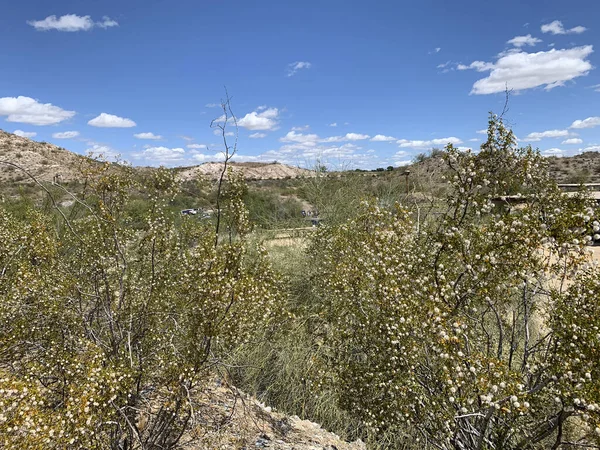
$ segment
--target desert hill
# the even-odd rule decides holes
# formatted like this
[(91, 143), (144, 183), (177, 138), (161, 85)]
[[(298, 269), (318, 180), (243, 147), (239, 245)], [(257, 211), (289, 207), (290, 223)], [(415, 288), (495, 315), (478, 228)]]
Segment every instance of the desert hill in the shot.
[[(85, 163), (93, 160), (52, 144), (37, 141), (0, 130), (0, 160), (6, 161), (17, 164), (27, 170), (40, 181), (52, 181), (58, 174), (61, 181), (67, 182), (76, 180), (81, 178), (80, 166)], [(251, 180), (286, 179), (311, 176), (312, 171), (279, 163), (229, 162), (233, 170), (243, 170), (246, 179)], [(205, 178), (211, 180), (218, 179), (223, 169), (223, 163), (215, 162), (208, 162), (197, 166), (174, 168), (179, 179), (183, 181), (199, 178)], [(0, 182), (17, 182), (30, 181), (24, 173), (15, 168), (0, 164)], [(140, 171), (146, 171), (152, 168), (138, 167)]]
[[(313, 172), (309, 170), (278, 163), (236, 162), (230, 162), (229, 164), (233, 170), (243, 170), (244, 176), (247, 180), (286, 179), (313, 176)], [(175, 169), (180, 180), (185, 181), (202, 177), (213, 180), (218, 179), (223, 169), (223, 163), (217, 162), (208, 162), (197, 166), (178, 168)]]
[[(0, 160), (6, 161), (17, 164), (25, 169), (40, 181), (52, 181), (57, 174), (62, 181), (72, 181), (80, 178), (80, 166), (90, 159), (49, 143), (39, 142), (0, 130)], [(0, 164), (0, 182), (13, 182), (30, 181), (25, 173), (15, 168)]]
[[(0, 160), (12, 162), (25, 168), (40, 181), (52, 181), (58, 174), (61, 181), (73, 181), (81, 178), (80, 171), (82, 164), (93, 160), (49, 143), (39, 142), (0, 130)], [(560, 183), (600, 183), (600, 152), (587, 152), (570, 157), (548, 157), (550, 174)], [(290, 179), (314, 176), (313, 171), (279, 163), (239, 162), (229, 162), (233, 170), (243, 170), (246, 180), (263, 180)], [(444, 169), (441, 159), (435, 156), (424, 158), (400, 170), (411, 170), (411, 178), (419, 177), (420, 181), (439, 182)], [(208, 162), (200, 165), (173, 169), (180, 180), (185, 181), (200, 178), (211, 180), (217, 180), (223, 168), (223, 163), (215, 162)], [(29, 181), (24, 173), (15, 168), (0, 164), (0, 183)], [(137, 167), (141, 171), (153, 170), (147, 167)]]

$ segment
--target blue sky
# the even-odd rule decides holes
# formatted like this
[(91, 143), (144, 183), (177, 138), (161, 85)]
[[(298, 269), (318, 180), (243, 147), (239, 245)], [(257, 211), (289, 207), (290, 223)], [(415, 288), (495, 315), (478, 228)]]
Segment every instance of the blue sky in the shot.
[(278, 161), (310, 167), (318, 158), (335, 168), (372, 168), (405, 163), (415, 155), (451, 141), (460, 147), (478, 148), (484, 136), (477, 132), (486, 127), (488, 111), (502, 111), (505, 85), (513, 90), (507, 117), (522, 145), (530, 143), (547, 154), (568, 155), (600, 148), (600, 58), (598, 54), (600, 3), (596, 0), (568, 2), (562, 0), (485, 2), (472, 0), (372, 1), (326, 0), (280, 1), (120, 0), (23, 0), (4, 3), (0, 17), (0, 128), (65, 147), (78, 153), (97, 152), (120, 156), (136, 165), (189, 165), (217, 159), (222, 147), (209, 126), (211, 119), (221, 116), (217, 105), (228, 88), (239, 124), (239, 160)]

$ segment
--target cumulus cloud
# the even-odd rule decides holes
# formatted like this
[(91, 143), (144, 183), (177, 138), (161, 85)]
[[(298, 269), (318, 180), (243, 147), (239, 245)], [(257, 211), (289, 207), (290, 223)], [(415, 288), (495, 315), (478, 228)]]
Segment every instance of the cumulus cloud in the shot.
[(16, 130), (12, 133), (14, 134), (21, 137), (30, 138), (34, 137), (38, 134), (35, 132), (28, 132), (20, 130)]
[(571, 128), (577, 129), (592, 128), (598, 126), (600, 126), (600, 117), (589, 117), (583, 120), (578, 120), (574, 121), (570, 127)]
[(7, 122), (25, 123), (35, 125), (53, 125), (69, 119), (75, 115), (75, 111), (68, 111), (49, 103), (43, 104), (34, 99), (29, 97), (20, 96), (18, 97), (6, 97), (0, 98), (0, 116), (7, 116)]
[[(220, 129), (218, 128), (213, 130), (213, 134), (216, 136), (221, 136), (223, 135), (223, 131)], [(224, 133), (225, 136), (228, 137), (234, 136), (235, 134), (233, 131), (229, 131)]]
[(249, 135), (249, 138), (257, 139), (266, 137), (268, 135), (265, 133), (256, 132)]
[(583, 140), (579, 138), (570, 138), (563, 141), (562, 140), (562, 144), (572, 145), (575, 144), (579, 144), (583, 143)]
[(562, 149), (556, 148), (551, 148), (546, 150), (545, 150), (541, 153), (548, 156), (560, 156), (564, 153)]
[(88, 125), (96, 127), (113, 128), (126, 128), (135, 127), (136, 123), (132, 120), (127, 118), (123, 118), (115, 115), (105, 113), (101, 113), (100, 115), (95, 118), (88, 121)]
[(397, 138), (390, 136), (383, 135), (379, 134), (376, 134), (371, 140), (371, 141), (376, 142), (390, 142), (395, 141), (398, 139)]
[(298, 126), (292, 127), (292, 131), (305, 131), (309, 129), (310, 127), (309, 125), (306, 125), (302, 126)]
[(42, 20), (32, 21), (28, 21), (27, 23), (39, 31), (46, 31), (53, 30), (66, 32), (89, 31), (95, 27), (99, 27), (104, 29), (112, 27), (118, 26), (118, 23), (106, 16), (103, 17), (102, 21), (94, 22), (89, 15), (83, 16), (79, 16), (75, 14), (68, 14), (57, 18), (56, 14), (49, 16)]
[(306, 69), (310, 69), (313, 65), (309, 62), (303, 61), (299, 61), (292, 63), (288, 64), (287, 71), (287, 76), (290, 77), (294, 75), (300, 70)]
[(544, 33), (550, 33), (554, 35), (573, 34), (581, 34), (587, 30), (584, 26), (577, 26), (573, 28), (566, 30), (563, 25), (561, 21), (556, 20), (548, 24), (541, 25), (541, 31)]
[(94, 143), (86, 151), (87, 155), (88, 154), (92, 157), (99, 158), (107, 160), (118, 160), (120, 157), (119, 153), (110, 146)]
[(275, 108), (269, 108), (259, 111), (254, 111), (237, 120), (238, 126), (254, 131), (271, 131), (276, 129), (278, 126), (279, 109)]
[(472, 89), (471, 94), (491, 94), (505, 91), (506, 87), (518, 91), (543, 86), (547, 90), (564, 85), (564, 83), (578, 77), (587, 75), (593, 67), (588, 58), (593, 51), (593, 45), (586, 45), (569, 49), (542, 51), (535, 53), (529, 53), (519, 50), (506, 54), (501, 54), (495, 63), (475, 61), (468, 65), (457, 65), (458, 70), (472, 69), (481, 72), (489, 71), (490, 75), (475, 82)]
[(542, 40), (538, 38), (532, 37), (531, 34), (527, 34), (529, 35), (521, 36), (517, 36), (507, 41), (507, 43), (520, 48), (524, 46), (534, 46), (539, 43), (543, 41)]
[(102, 20), (103, 21), (96, 22), (96, 26), (97, 26), (104, 29), (114, 27), (120, 25), (115, 20), (111, 19), (107, 16), (104, 16)]
[(545, 138), (556, 138), (565, 137), (569, 136), (569, 130), (549, 130), (542, 132), (534, 132), (527, 135), (523, 140), (525, 142), (536, 142), (541, 140)]
[(151, 132), (143, 132), (145, 133), (140, 133), (134, 134), (134, 137), (138, 139), (157, 140), (164, 138), (160, 135), (155, 135)]
[(206, 145), (202, 144), (189, 144), (188, 143), (187, 148), (192, 149), (206, 149), (207, 147)]
[(184, 148), (170, 148), (162, 146), (157, 147), (151, 147), (147, 148), (142, 152), (133, 154), (135, 158), (143, 160), (147, 163), (154, 166), (159, 165), (170, 166), (184, 161), (186, 156)]
[(77, 131), (67, 131), (63, 132), (57, 132), (52, 134), (52, 137), (56, 139), (69, 139), (73, 138), (78, 137), (80, 133)]
[(327, 126), (332, 127), (336, 127), (339, 125), (335, 122), (333, 123), (331, 123)]
[(347, 133), (345, 136), (345, 138), (352, 141), (359, 140), (364, 140), (369, 138), (370, 136), (366, 134), (354, 133)]
[(306, 134), (298, 133), (294, 131), (289, 131), (284, 137), (280, 138), (280, 142), (287, 142), (304, 143), (302, 144), (311, 143), (316, 144), (319, 140), (319, 136), (315, 134)]
[(595, 145), (593, 146), (589, 146), (583, 149), (582, 148), (582, 152), (587, 152), (591, 151), (600, 152), (600, 145)]
[(328, 137), (320, 141), (325, 143), (338, 142), (351, 141), (364, 140), (370, 138), (370, 135), (357, 133), (348, 133), (343, 136), (334, 136)]
[(458, 138), (454, 137), (448, 137), (446, 138), (442, 138), (430, 140), (410, 140), (402, 139), (397, 141), (398, 145), (403, 148), (426, 148), (434, 146), (444, 146), (448, 144), (458, 145), (464, 142)]

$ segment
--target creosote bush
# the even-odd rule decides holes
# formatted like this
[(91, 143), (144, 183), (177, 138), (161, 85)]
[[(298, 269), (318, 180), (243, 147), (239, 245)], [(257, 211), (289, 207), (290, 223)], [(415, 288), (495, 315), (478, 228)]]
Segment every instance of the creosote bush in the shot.
[(231, 176), (224, 202), (229, 239), (216, 240), (214, 227), (199, 221), (184, 220), (179, 226), (167, 206), (179, 188), (170, 172), (160, 169), (144, 182), (150, 202), (136, 228), (128, 227), (127, 204), (130, 191), (140, 189), (127, 166), (115, 171), (107, 164), (88, 171), (85, 189), (76, 197), (77, 217), (69, 222), (30, 208), (21, 219), (0, 207), (0, 448), (166, 449), (175, 447), (189, 428), (200, 423), (193, 393), (202, 388), (209, 375), (232, 350), (249, 339), (260, 326), (277, 312), (282, 293), (264, 249), (251, 247), (246, 238), (248, 223), (241, 196), (241, 180)]
[[(361, 215), (341, 225), (321, 228), (310, 250), (320, 261), (311, 276), (316, 285), (323, 338), (315, 357), (319, 362), (310, 377), (313, 393), (336, 391), (340, 407), (363, 424), (366, 430), (381, 436), (395, 436), (395, 446), (406, 448), (466, 449), (542, 448), (591, 448), (600, 444), (600, 395), (599, 270), (589, 262), (586, 245), (598, 227), (596, 206), (583, 195), (568, 197), (559, 191), (548, 175), (544, 158), (530, 147), (516, 148), (514, 136), (497, 117), (491, 116), (487, 141), (478, 153), (462, 152), (449, 145), (443, 155), (449, 172), (448, 210), (417, 227), (411, 210), (398, 206), (393, 211), (365, 202)], [(519, 203), (504, 207), (512, 199)]]

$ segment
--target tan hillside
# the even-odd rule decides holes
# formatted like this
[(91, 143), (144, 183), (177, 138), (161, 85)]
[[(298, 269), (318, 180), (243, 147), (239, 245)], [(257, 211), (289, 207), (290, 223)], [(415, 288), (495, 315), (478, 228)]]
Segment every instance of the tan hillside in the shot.
[[(52, 181), (57, 174), (61, 181), (72, 181), (80, 178), (79, 166), (89, 159), (49, 143), (39, 142), (0, 130), (0, 160), (17, 164), (27, 170), (40, 181)], [(0, 182), (9, 182), (30, 181), (25, 173), (15, 168), (0, 164)]]
[[(20, 165), (27, 170), (40, 181), (52, 181), (58, 174), (61, 181), (72, 181), (81, 178), (79, 167), (90, 159), (49, 143), (39, 142), (0, 130), (0, 160), (6, 161)], [(280, 179), (286, 179), (312, 176), (312, 171), (277, 163), (266, 163), (246, 162), (242, 163), (232, 162), (230, 164), (233, 170), (243, 170), (246, 179), (251, 180)], [(174, 169), (179, 179), (183, 181), (199, 178), (206, 178), (212, 180), (218, 179), (223, 168), (223, 163), (209, 162), (197, 166), (185, 167)], [(0, 182), (16, 182), (29, 181), (27, 175), (15, 168), (0, 164)], [(141, 170), (150, 168), (138, 168)]]
[[(313, 172), (309, 170), (278, 163), (268, 163), (246, 162), (241, 163), (235, 162), (230, 163), (232, 170), (243, 170), (244, 177), (249, 180), (284, 179), (313, 176)], [(213, 180), (218, 179), (223, 169), (223, 163), (215, 162), (208, 162), (201, 165), (176, 169), (178, 178), (184, 181), (204, 177)]]

